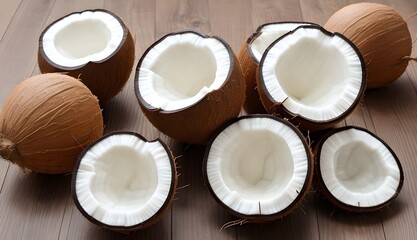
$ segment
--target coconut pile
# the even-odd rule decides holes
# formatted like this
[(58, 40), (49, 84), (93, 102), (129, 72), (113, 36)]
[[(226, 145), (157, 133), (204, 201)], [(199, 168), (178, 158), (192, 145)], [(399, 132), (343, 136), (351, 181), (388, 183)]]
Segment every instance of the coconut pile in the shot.
[[(239, 52), (235, 54), (229, 44), (221, 38), (192, 31), (181, 31), (167, 34), (148, 47), (137, 63), (133, 81), (136, 98), (143, 113), (156, 128), (173, 139), (188, 144), (206, 145), (202, 174), (213, 199), (239, 219), (239, 223), (260, 223), (273, 221), (289, 214), (298, 208), (314, 184), (325, 198), (339, 208), (351, 212), (367, 212), (381, 209), (394, 200), (401, 191), (404, 176), (400, 161), (392, 149), (378, 136), (366, 129), (353, 126), (337, 127), (362, 101), (366, 89), (382, 87), (398, 79), (411, 60), (412, 41), (406, 22), (392, 7), (374, 3), (357, 3), (345, 7), (334, 13), (323, 26), (309, 22), (283, 22), (265, 23), (244, 41)], [(119, 16), (106, 10), (98, 9), (72, 13), (53, 22), (39, 35), (38, 64), (42, 74), (23, 80), (11, 93), (0, 111), (0, 156), (25, 170), (47, 174), (72, 173), (72, 194), (76, 206), (87, 219), (101, 227), (121, 232), (129, 232), (149, 227), (161, 220), (171, 205), (177, 188), (178, 176), (174, 155), (161, 139), (149, 140), (137, 133), (117, 131), (105, 134), (100, 104), (111, 99), (122, 90), (132, 73), (135, 57), (135, 42), (128, 28)], [(313, 147), (308, 138), (316, 133), (319, 137)]]

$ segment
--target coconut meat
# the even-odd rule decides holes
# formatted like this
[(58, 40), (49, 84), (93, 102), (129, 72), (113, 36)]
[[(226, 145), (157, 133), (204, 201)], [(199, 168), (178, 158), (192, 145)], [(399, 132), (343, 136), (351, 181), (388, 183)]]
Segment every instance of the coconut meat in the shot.
[(138, 85), (141, 96), (147, 103), (156, 108), (169, 111), (185, 108), (199, 101), (210, 92), (220, 88), (226, 80), (231, 70), (231, 57), (229, 52), (222, 42), (215, 38), (205, 38), (197, 34), (190, 32), (168, 36), (153, 46), (143, 59), (139, 71), (138, 80)]
[(286, 23), (277, 23), (264, 25), (261, 29), (259, 35), (254, 39), (250, 45), (250, 50), (258, 63), (260, 61), (263, 54), (269, 45), (278, 38), (302, 25), (311, 25), (308, 23), (293, 23), (290, 22)]
[(75, 13), (67, 16), (53, 24), (44, 33), (42, 37), (42, 48), (47, 58), (53, 63), (62, 67), (70, 68), (84, 65), (89, 62), (99, 62), (105, 60), (115, 52), (121, 44), (124, 36), (125, 30), (120, 20), (108, 12), (102, 11), (86, 11), (79, 13)]
[(107, 225), (128, 227), (139, 224), (150, 218), (158, 212), (167, 200), (170, 191), (172, 178), (172, 171), (168, 154), (163, 146), (157, 142), (145, 142), (135, 136), (128, 134), (117, 134), (103, 139), (100, 143), (95, 145), (82, 157), (76, 177), (76, 194), (81, 207), (91, 216), (97, 220)]
[(290, 34), (273, 44), (264, 58), (261, 72), (266, 89), (274, 101), (281, 103), (287, 110), (295, 115), (300, 115), (307, 119), (318, 121), (328, 121), (337, 118), (348, 110), (356, 100), (360, 92), (363, 80), (362, 63), (357, 53), (349, 43), (338, 35), (329, 35), (316, 28), (306, 28), (300, 27)]
[(322, 147), (320, 155), (320, 171), (324, 183), (332, 195), (342, 202), (349, 205), (357, 207), (372, 207), (384, 203), (394, 196), (400, 183), (400, 171), (397, 163), (394, 157), (386, 146), (380, 141), (366, 132), (355, 129), (349, 129), (334, 134), (325, 141)]
[(291, 128), (280, 122), (267, 118), (247, 118), (232, 124), (219, 134), (211, 145), (207, 161), (207, 175), (210, 186), (217, 197), (227, 206), (239, 213), (249, 215), (267, 215), (277, 213), (288, 207), (297, 197), (303, 188), (306, 180), (308, 169), (308, 158), (305, 147), (299, 137)]

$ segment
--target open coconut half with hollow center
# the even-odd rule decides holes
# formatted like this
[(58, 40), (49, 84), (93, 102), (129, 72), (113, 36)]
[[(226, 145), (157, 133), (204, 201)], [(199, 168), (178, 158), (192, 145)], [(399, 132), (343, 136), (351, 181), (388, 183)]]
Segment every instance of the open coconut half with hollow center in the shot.
[(361, 100), (366, 86), (366, 73), (364, 61), (359, 51), (349, 40), (337, 33), (333, 34), (318, 26), (300, 26), (272, 43), (265, 52), (261, 60), (257, 77), (258, 90), (263, 104), (268, 113), (276, 114), (288, 119), (303, 130), (316, 131), (331, 127), (351, 113)]
[(293, 211), (303, 200), (311, 184), (313, 173), (313, 164), (309, 146), (300, 131), (286, 120), (267, 115), (246, 115), (235, 120), (224, 127), (208, 146), (203, 166), (203, 174), (210, 192), (219, 203), (233, 214), (246, 222), (268, 222), (282, 217)]
[(130, 32), (122, 20), (115, 14), (106, 10), (98, 9), (94, 10), (88, 10), (81, 12), (72, 13), (57, 20), (50, 24), (41, 34), (39, 40), (38, 63), (40, 69), (42, 73), (56, 72), (65, 72), (74, 77), (80, 78), (87, 87), (102, 101), (108, 100), (120, 92), (123, 87), (128, 80), (133, 67), (135, 52), (134, 41)]
[(179, 141), (195, 144), (205, 144), (214, 132), (226, 122), (240, 113), (245, 97), (245, 86), (240, 65), (230, 46), (220, 38), (206, 36), (190, 31), (185, 31), (168, 34), (160, 39), (147, 49), (137, 65), (135, 80), (135, 91), (141, 108), (152, 124), (165, 134)]
[(149, 142), (139, 135), (131, 132), (115, 132), (101, 138), (84, 150), (78, 160), (72, 179), (72, 194), (76, 205), (82, 214), (89, 220), (98, 225), (115, 231), (126, 232), (142, 229), (152, 225), (159, 221), (169, 208), (175, 192), (177, 181), (176, 169), (173, 157), (167, 146), (160, 139)]
[(337, 206), (348, 211), (362, 212), (377, 210), (387, 205), (397, 197), (402, 187), (404, 178), (402, 168), (399, 160), (394, 152), (384, 141), (374, 134), (363, 128), (348, 126), (331, 131), (321, 140), (315, 150), (316, 162), (316, 175), (318, 187), (326, 198)]
[(238, 55), (239, 62), (241, 63), (243, 73), (246, 85), (246, 98), (244, 106), (247, 113), (264, 113), (265, 111), (258, 93), (256, 83), (256, 72), (260, 61), (264, 52), (270, 44), (283, 35), (302, 25), (313, 25), (313, 23), (303, 22), (274, 22), (260, 25), (257, 29), (242, 45)]

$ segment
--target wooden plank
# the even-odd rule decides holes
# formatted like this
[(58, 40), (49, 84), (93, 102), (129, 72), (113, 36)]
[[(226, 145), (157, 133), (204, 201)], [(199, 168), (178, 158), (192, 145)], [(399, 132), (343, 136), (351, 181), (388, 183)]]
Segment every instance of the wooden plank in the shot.
[(178, 160), (179, 171), (181, 174), (179, 178), (179, 190), (173, 205), (172, 239), (214, 239), (218, 240), (229, 239), (236, 239), (236, 230), (233, 228), (221, 230), (222, 225), (235, 219), (225, 211), (214, 199), (210, 194), (203, 182), (202, 171), (202, 160), (204, 156), (205, 147), (191, 145), (184, 151), (182, 156)]
[(2, 41), (2, 39), (13, 17), (16, 12), (22, 1), (23, 0), (18, 0), (16, 1), (0, 1), (0, 44)]
[(70, 185), (71, 175), (61, 176), (45, 175), (32, 173), (24, 174), (16, 165), (11, 165), (0, 196), (0, 230), (2, 239), (57, 239), (59, 235), (62, 219), (63, 210), (70, 191)]
[(156, 37), (157, 39), (161, 37), (166, 34), (173, 32), (187, 30), (192, 30), (200, 32), (203, 34), (209, 34), (209, 27), (208, 4), (207, 0), (200, 1), (198, 0), (174, 0), (172, 1), (156, 0)]
[(415, 201), (417, 194), (417, 188), (414, 183), (417, 166), (416, 160), (417, 154), (415, 144), (417, 141), (417, 128), (415, 122), (417, 115), (415, 108), (417, 102), (415, 89), (411, 86), (411, 82), (405, 74), (401, 78), (394, 83), (381, 89), (374, 90), (368, 94), (367, 98), (371, 115), (375, 126), (376, 134), (386, 141), (397, 154), (402, 164), (405, 177), (403, 188), (398, 198), (386, 209), (381, 213), (386, 237), (386, 239), (413, 239), (417, 234), (416, 222), (417, 208)]
[(290, 21), (302, 21), (303, 19), (301, 12), (300, 5), (299, 1), (287, 0), (251, 0), (252, 9), (252, 13), (253, 31), (255, 31), (257, 27), (263, 24), (271, 22)]
[(216, 35), (222, 38), (232, 47), (233, 51), (237, 54), (240, 48), (243, 41), (254, 31), (252, 21), (251, 4), (250, 0), (232, 0), (228, 1), (216, 0), (209, 0), (210, 29), (211, 35)]

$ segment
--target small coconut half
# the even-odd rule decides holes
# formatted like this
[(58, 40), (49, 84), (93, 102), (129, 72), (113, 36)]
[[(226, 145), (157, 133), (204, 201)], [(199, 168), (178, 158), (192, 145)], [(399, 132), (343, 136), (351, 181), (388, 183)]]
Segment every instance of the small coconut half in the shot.
[(311, 184), (313, 173), (313, 164), (311, 152), (306, 140), (299, 130), (288, 121), (269, 115), (246, 115), (230, 122), (213, 138), (207, 149), (203, 166), (203, 174), (209, 189), (215, 199), (232, 214), (247, 222), (268, 222), (282, 217), (288, 214), (298, 207), (303, 200)]
[(258, 91), (265, 109), (271, 114), (276, 114), (288, 119), (303, 130), (316, 131), (328, 128), (342, 120), (352, 112), (359, 103), (364, 93), (366, 85), (366, 73), (364, 61), (358, 49), (348, 39), (337, 33), (333, 34), (318, 26), (302, 26), (284, 35), (272, 43), (265, 52), (260, 63), (257, 76)]
[(245, 86), (239, 62), (229, 45), (220, 38), (207, 36), (191, 31), (184, 31), (167, 34), (147, 49), (138, 63), (135, 79), (135, 91), (140, 105), (143, 111), (152, 124), (162, 132), (175, 139), (183, 142), (195, 144), (206, 144), (214, 132), (230, 119), (239, 115), (245, 96)]
[(244, 106), (247, 113), (265, 113), (265, 110), (260, 99), (257, 89), (256, 82), (256, 71), (262, 56), (264, 52), (271, 43), (283, 35), (302, 25), (314, 25), (313, 23), (305, 22), (274, 22), (265, 24), (259, 26), (256, 31), (242, 45), (238, 55), (239, 62), (241, 63), (243, 73), (246, 85), (246, 98)]
[(41, 34), (39, 40), (38, 63), (40, 69), (42, 73), (56, 72), (64, 72), (76, 78), (80, 78), (87, 87), (102, 101), (108, 100), (119, 93), (129, 78), (131, 72), (133, 67), (135, 51), (134, 41), (130, 32), (120, 17), (109, 11), (100, 9), (72, 13), (61, 18), (50, 24)]
[(168, 147), (160, 140), (148, 141), (138, 134), (130, 132), (113, 132), (101, 138), (84, 150), (79, 157), (72, 179), (72, 194), (76, 205), (82, 214), (90, 221), (102, 227), (121, 232), (128, 232), (145, 228), (154, 224), (160, 220), (170, 207), (176, 189), (177, 177), (174, 159)]
[(316, 160), (315, 165), (316, 175), (318, 187), (326, 198), (337, 206), (345, 210), (359, 212), (372, 211), (377, 210), (387, 205), (397, 197), (402, 187), (404, 179), (402, 167), (398, 158), (392, 149), (379, 137), (365, 129), (357, 127), (349, 126), (333, 130), (326, 135), (320, 142), (315, 149)]

